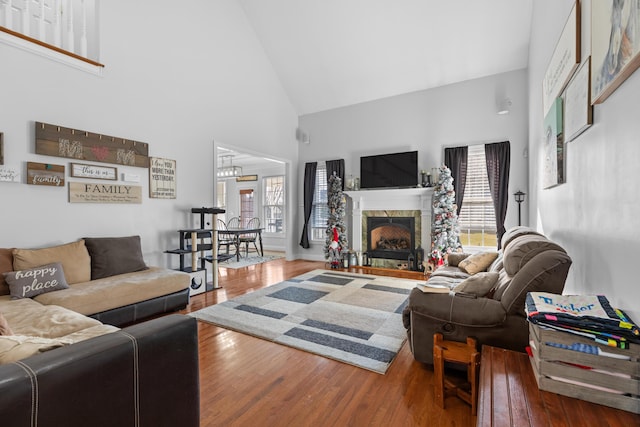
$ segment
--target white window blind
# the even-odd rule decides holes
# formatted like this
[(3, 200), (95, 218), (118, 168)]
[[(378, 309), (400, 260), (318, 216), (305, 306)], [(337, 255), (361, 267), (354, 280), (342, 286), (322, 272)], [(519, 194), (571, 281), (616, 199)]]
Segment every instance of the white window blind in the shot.
[(496, 224), (494, 207), (489, 187), (486, 164), (484, 145), (468, 146), (467, 175), (462, 206), (458, 220), (460, 231), (460, 239), (463, 247), (496, 247)]
[(327, 194), (328, 190), (326, 166), (325, 162), (318, 162), (316, 173), (316, 179), (312, 213), (310, 221), (311, 229), (311, 240), (324, 240), (327, 225), (328, 215), (328, 201)]

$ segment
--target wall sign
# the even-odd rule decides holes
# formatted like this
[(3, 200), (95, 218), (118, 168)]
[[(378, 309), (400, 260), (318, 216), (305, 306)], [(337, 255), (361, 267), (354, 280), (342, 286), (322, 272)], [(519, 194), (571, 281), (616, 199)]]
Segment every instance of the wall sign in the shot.
[(147, 168), (149, 164), (148, 151), (148, 144), (131, 140), (93, 133), (39, 122), (35, 122), (36, 148), (36, 153), (40, 154), (81, 160), (141, 167)]
[(567, 84), (573, 73), (579, 64), (581, 56), (580, 49), (580, 3), (576, 2), (571, 11), (546, 71), (543, 81), (543, 113), (546, 115), (550, 108)]
[(176, 175), (176, 161), (174, 160), (150, 157), (149, 180), (149, 198), (168, 199), (175, 199), (177, 190)]
[(640, 4), (635, 0), (619, 1), (605, 0), (591, 1), (591, 53), (592, 71), (591, 80), (593, 104), (601, 103), (617, 89), (640, 65)]
[(587, 58), (576, 73), (571, 81), (567, 86), (564, 96), (565, 127), (564, 131), (565, 137), (565, 141), (569, 142), (574, 139), (592, 125), (593, 121), (593, 108), (590, 101), (590, 58)]
[(117, 180), (117, 168), (113, 167), (107, 167), (84, 164), (76, 163), (71, 163), (71, 177), (88, 178), (108, 180)]
[(243, 176), (236, 177), (236, 182), (242, 182), (253, 181), (257, 181), (258, 179), (258, 175), (241, 175)]
[(69, 182), (69, 203), (93, 203), (116, 204), (138, 204), (142, 203), (142, 186), (119, 185), (96, 183), (91, 183)]
[(0, 169), (0, 182), (7, 182), (20, 183), (20, 170), (16, 167), (2, 166)]
[(40, 185), (64, 187), (65, 183), (65, 169), (64, 165), (57, 165), (31, 162), (27, 162), (27, 184), (36, 185)]

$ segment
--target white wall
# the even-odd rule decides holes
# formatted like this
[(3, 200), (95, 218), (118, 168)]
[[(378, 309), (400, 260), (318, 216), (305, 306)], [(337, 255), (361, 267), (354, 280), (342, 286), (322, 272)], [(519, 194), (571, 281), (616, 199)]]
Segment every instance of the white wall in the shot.
[[(527, 70), (519, 70), (428, 90), (417, 92), (302, 116), (299, 122), (300, 128), (309, 134), (311, 144), (300, 144), (298, 174), (303, 179), (305, 162), (345, 158), (346, 175), (359, 176), (360, 156), (414, 150), (419, 150), (419, 167), (426, 170), (442, 164), (444, 147), (510, 140), (511, 144), (511, 169), (509, 191), (510, 195), (520, 189), (526, 192), (528, 175), (525, 151), (528, 145), (527, 135), (528, 100), (527, 91)], [(306, 250), (298, 246), (298, 257), (308, 259), (323, 259), (322, 250), (324, 242), (318, 242)], [(510, 197), (506, 223), (507, 228), (517, 224), (517, 203)], [(513, 104), (509, 115), (497, 115), (496, 101), (508, 96)], [(303, 190), (300, 184), (298, 211), (303, 211)], [(299, 242), (302, 228), (302, 214), (300, 218), (297, 238)], [(523, 214), (523, 224), (527, 223), (526, 210)]]
[[(627, 311), (636, 322), (640, 322), (640, 288), (638, 284), (637, 256), (640, 251), (640, 192), (638, 188), (638, 171), (640, 123), (638, 116), (640, 85), (640, 72), (637, 71), (602, 104), (595, 106), (593, 126), (575, 140), (566, 144), (566, 183), (544, 191), (541, 184), (542, 134), (543, 116), (541, 94), (541, 83), (547, 66), (572, 5), (573, 0), (535, 0), (533, 9), (532, 36), (530, 49), (529, 88), (530, 95), (529, 117), (530, 165), (531, 223), (564, 247), (572, 258), (573, 262), (564, 293), (605, 294), (615, 306)], [(582, 60), (590, 56), (590, 1), (582, 1)]]
[(148, 199), (148, 169), (118, 167), (119, 172), (138, 173), (142, 178), (143, 203), (139, 205), (103, 205), (69, 204), (67, 189), (22, 184), (0, 183), (1, 204), (0, 247), (35, 247), (72, 241), (84, 236), (113, 236), (141, 234), (145, 261), (152, 264), (177, 266), (177, 258), (162, 252), (178, 245), (177, 229), (196, 226), (190, 208), (213, 205), (214, 139), (236, 147), (272, 153), (296, 163), (297, 145), (295, 141), (296, 115), (240, 6), (235, 0), (139, 1), (110, 0), (101, 2), (101, 62), (106, 65), (102, 78), (0, 43), (0, 80), (2, 84), (0, 111), (0, 130), (5, 136), (5, 164), (22, 167), (28, 161), (66, 165), (67, 171), (71, 160), (34, 154), (34, 120), (150, 143), (150, 156), (163, 157), (177, 160), (177, 200)]

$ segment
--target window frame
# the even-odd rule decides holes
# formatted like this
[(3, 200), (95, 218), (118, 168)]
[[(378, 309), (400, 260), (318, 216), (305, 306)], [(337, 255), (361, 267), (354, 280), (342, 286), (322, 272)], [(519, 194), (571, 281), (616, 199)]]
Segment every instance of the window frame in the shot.
[[(277, 235), (283, 235), (286, 231), (285, 223), (286, 207), (286, 178), (284, 174), (266, 176), (262, 178), (262, 184), (263, 190), (262, 194), (263, 200), (262, 207), (263, 225), (266, 233)], [(269, 198), (267, 195), (270, 186), (268, 182), (273, 179), (280, 179), (282, 187), (281, 203), (279, 204), (268, 204), (267, 202)], [(276, 231), (269, 231), (269, 226), (268, 222), (270, 218), (266, 211), (271, 208), (279, 208), (281, 212), (281, 220), (280, 231), (277, 231), (278, 226), (276, 223)], [(278, 220), (278, 217), (273, 219)]]
[(328, 188), (326, 162), (322, 161), (317, 162), (316, 175), (316, 180), (314, 190), (314, 195), (312, 205), (311, 217), (309, 221), (309, 240), (312, 242), (324, 242), (325, 238), (328, 216)]

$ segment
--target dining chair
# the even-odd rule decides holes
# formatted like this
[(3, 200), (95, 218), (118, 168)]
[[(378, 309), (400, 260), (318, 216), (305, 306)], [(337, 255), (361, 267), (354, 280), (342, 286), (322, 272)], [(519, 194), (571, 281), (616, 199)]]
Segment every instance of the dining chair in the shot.
[[(220, 247), (226, 246), (226, 253), (229, 254), (229, 248), (231, 245), (235, 245), (235, 241), (233, 235), (230, 235), (218, 233), (217, 238), (218, 252), (220, 251)], [(221, 219), (217, 219), (217, 230), (226, 230), (227, 226), (225, 222)]]
[(235, 229), (240, 228), (240, 218), (238, 217), (232, 217), (227, 221), (226, 226), (229, 229)]
[[(259, 253), (256, 242), (258, 235), (257, 231), (252, 233), (242, 234), (239, 238), (240, 242), (240, 246), (245, 245), (245, 257), (248, 257), (249, 248), (249, 244), (252, 242), (256, 253)], [(260, 220), (257, 216), (248, 220), (246, 228), (249, 229), (256, 229), (260, 228)]]

